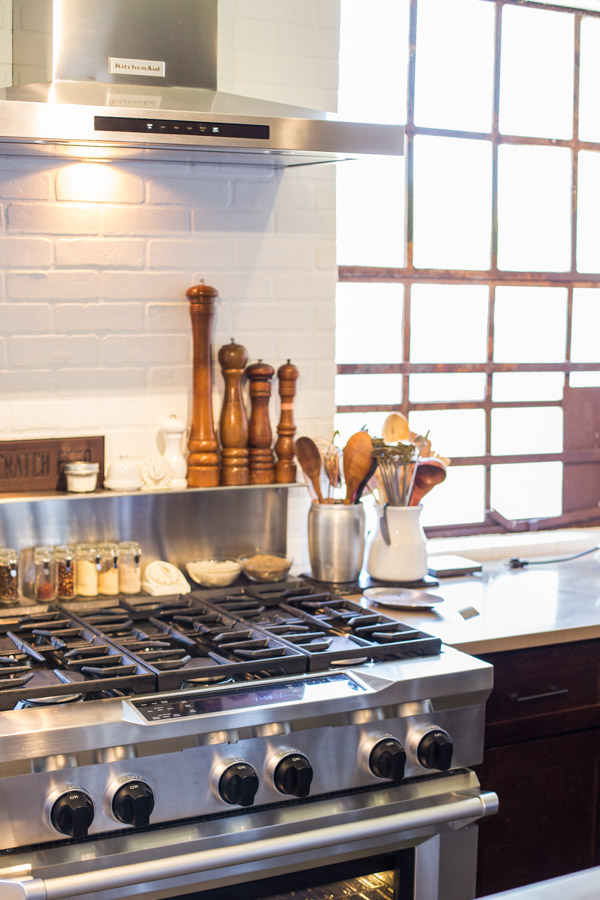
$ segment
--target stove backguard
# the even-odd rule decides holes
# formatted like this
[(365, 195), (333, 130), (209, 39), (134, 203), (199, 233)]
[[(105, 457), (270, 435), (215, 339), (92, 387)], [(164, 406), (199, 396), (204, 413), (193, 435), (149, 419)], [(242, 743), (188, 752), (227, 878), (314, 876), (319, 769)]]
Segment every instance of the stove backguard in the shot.
[(54, 545), (86, 541), (137, 541), (142, 545), (143, 560), (162, 559), (182, 567), (187, 561), (211, 554), (240, 556), (260, 549), (266, 552), (286, 553), (288, 486), (273, 485), (236, 488), (190, 489), (179, 491), (143, 492), (123, 494), (106, 491), (90, 494), (73, 494), (1, 498), (0, 507), (0, 544), (26, 553), (38, 545)]

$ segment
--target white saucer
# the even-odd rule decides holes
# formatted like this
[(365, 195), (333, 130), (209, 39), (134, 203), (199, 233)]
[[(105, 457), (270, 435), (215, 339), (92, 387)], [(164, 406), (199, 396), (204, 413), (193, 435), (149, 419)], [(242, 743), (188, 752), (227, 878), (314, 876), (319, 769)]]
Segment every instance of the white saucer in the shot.
[(444, 598), (426, 591), (398, 588), (374, 587), (363, 590), (363, 596), (379, 605), (400, 609), (410, 610), (413, 609), (430, 609), (442, 602)]

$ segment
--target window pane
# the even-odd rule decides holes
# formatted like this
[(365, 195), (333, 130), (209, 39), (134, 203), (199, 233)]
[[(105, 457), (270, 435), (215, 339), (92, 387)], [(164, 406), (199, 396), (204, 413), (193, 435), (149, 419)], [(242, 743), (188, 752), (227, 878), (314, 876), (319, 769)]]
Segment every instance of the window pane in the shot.
[(411, 299), (411, 328), (410, 361), (418, 363), (469, 362), (484, 362), (487, 355), (488, 287), (479, 285), (456, 285), (420, 284), (412, 286)]
[(593, 152), (580, 151), (578, 159), (577, 222), (577, 239), (576, 266), (578, 271), (600, 273), (600, 256), (598, 250), (598, 236), (600, 225), (600, 154)]
[(569, 383), (570, 387), (596, 387), (600, 386), (600, 371), (591, 371), (589, 372), (573, 372), (570, 374)]
[(482, 3), (478, 0), (420, 0), (418, 10), (415, 97), (415, 123), (420, 126), (467, 131), (490, 132), (493, 95), (494, 47), (494, 5)]
[(337, 405), (390, 404), (400, 404), (402, 399), (402, 375), (337, 375), (335, 381), (335, 399)]
[(436, 410), (412, 411), (409, 416), (409, 423), (411, 430), (424, 436), (429, 431), (429, 437), (432, 443), (432, 451), (445, 457), (462, 456), (477, 456), (483, 454), (485, 449), (485, 416), (483, 410)]
[(600, 18), (583, 17), (581, 27), (580, 52), (580, 86), (578, 131), (580, 140), (596, 142), (600, 141), (600, 119), (597, 114), (600, 106)]
[(492, 150), (491, 143), (484, 141), (422, 136), (416, 135), (414, 141), (414, 244), (413, 259), (415, 267), (432, 268), (484, 269), (490, 266)]
[(341, 3), (338, 112), (342, 116), (358, 121), (405, 122), (407, 93), (409, 0), (369, 0), (367, 15), (364, 3), (350, 2)]
[(376, 437), (381, 436), (383, 422), (389, 413), (383, 412), (374, 412), (372, 413), (337, 413), (334, 418), (334, 430), (339, 431), (339, 437), (337, 437), (335, 442), (337, 446), (343, 447), (350, 436), (361, 429), (366, 428), (372, 437)]
[(486, 375), (477, 373), (448, 373), (444, 374), (431, 374), (411, 375), (409, 381), (409, 398), (412, 403), (425, 402), (442, 402), (483, 400), (485, 396)]
[(565, 358), (566, 344), (567, 288), (527, 287), (500, 287), (496, 288), (494, 332), (494, 360), (498, 362), (562, 362)]
[(498, 267), (503, 270), (526, 271), (565, 271), (570, 268), (571, 212), (571, 153), (569, 149), (539, 146), (519, 146), (501, 145), (499, 151), (498, 242)]
[(502, 17), (500, 99), (499, 129), (501, 133), (543, 137), (570, 138), (572, 134), (574, 45), (574, 20), (572, 15), (558, 12), (503, 6)]
[(563, 448), (563, 413), (559, 407), (545, 407), (535, 408), (529, 407), (515, 409), (505, 408), (491, 410), (491, 452), (496, 455), (508, 454), (536, 454), (561, 452)]
[(405, 158), (384, 158), (347, 161), (336, 166), (337, 192), (337, 248), (338, 264), (384, 267), (402, 267), (405, 263), (404, 247), (405, 243)]
[(423, 498), (423, 510), (420, 521), (425, 526), (478, 522), (483, 521), (485, 516), (484, 493), (484, 468), (479, 466), (469, 467), (459, 467), (449, 466), (446, 480)]
[(492, 400), (496, 402), (539, 400), (558, 400), (562, 398), (565, 376), (560, 372), (546, 372), (542, 373), (532, 372), (498, 373), (493, 375)]
[(561, 515), (562, 509), (562, 464), (558, 462), (533, 463), (491, 466), (491, 506), (508, 519), (533, 518)]
[(402, 329), (403, 287), (395, 284), (360, 284), (338, 283), (336, 295), (336, 363), (381, 363), (402, 361)]
[(600, 362), (600, 288), (586, 289), (574, 289), (573, 296), (573, 309), (571, 347), (571, 361), (576, 362)]

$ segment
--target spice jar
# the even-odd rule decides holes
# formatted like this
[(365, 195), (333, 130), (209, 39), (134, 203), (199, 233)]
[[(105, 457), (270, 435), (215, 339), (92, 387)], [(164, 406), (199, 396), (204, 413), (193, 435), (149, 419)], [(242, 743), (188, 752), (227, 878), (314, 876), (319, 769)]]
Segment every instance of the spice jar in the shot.
[(55, 577), (56, 573), (56, 568), (53, 547), (47, 546), (40, 546), (35, 548), (34, 553), (34, 566), (35, 570), (34, 587), (34, 595), (36, 600), (40, 602), (46, 602), (54, 600), (56, 595)]
[(0, 605), (5, 606), (10, 606), (18, 603), (18, 556), (17, 551), (11, 548), (0, 548)]
[(98, 550), (95, 544), (85, 543), (81, 543), (76, 546), (76, 594), (80, 596), (93, 597), (98, 595), (98, 580), (100, 561)]
[(98, 544), (99, 563), (98, 576), (98, 593), (102, 595), (113, 596), (119, 594), (119, 571), (118, 567), (119, 555), (119, 547), (116, 543), (109, 542)]
[(66, 477), (67, 491), (81, 493), (92, 492), (96, 490), (99, 468), (99, 463), (95, 462), (73, 461), (64, 464), (63, 469)]
[(56, 563), (56, 594), (57, 598), (65, 600), (73, 599), (76, 595), (75, 584), (75, 549), (70, 546), (60, 546), (55, 548), (54, 555)]
[(119, 586), (121, 593), (128, 594), (135, 594), (141, 592), (141, 568), (140, 564), (141, 556), (141, 546), (136, 542), (120, 542), (119, 547), (120, 554), (119, 561)]

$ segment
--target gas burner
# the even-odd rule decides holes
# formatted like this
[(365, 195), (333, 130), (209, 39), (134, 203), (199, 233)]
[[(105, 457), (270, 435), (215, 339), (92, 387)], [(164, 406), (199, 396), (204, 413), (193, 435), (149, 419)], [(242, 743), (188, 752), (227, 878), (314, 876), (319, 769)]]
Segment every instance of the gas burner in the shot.
[(50, 707), (54, 707), (82, 701), (84, 699), (84, 695), (80, 693), (61, 696), (50, 696), (34, 698), (26, 698), (17, 702), (14, 709)]

